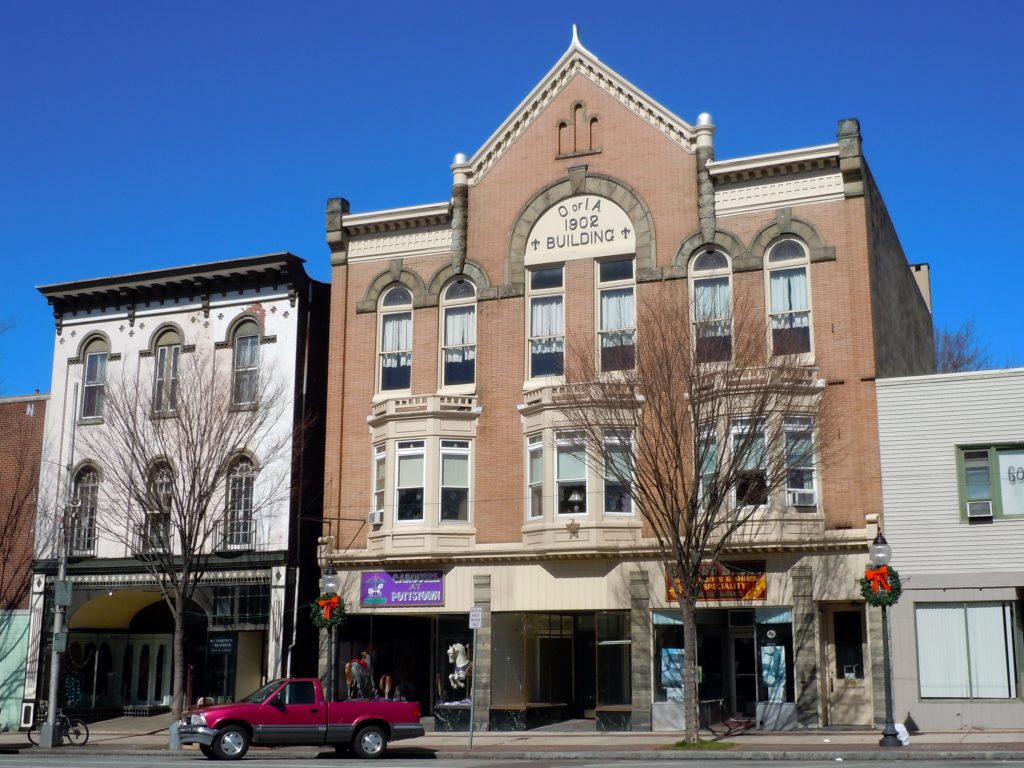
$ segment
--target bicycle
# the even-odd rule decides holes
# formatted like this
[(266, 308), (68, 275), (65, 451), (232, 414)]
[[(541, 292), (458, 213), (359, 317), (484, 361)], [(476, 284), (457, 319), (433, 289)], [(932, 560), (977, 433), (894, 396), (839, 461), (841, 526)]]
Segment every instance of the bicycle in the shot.
[[(58, 712), (54, 726), (56, 730), (54, 741), (58, 747), (66, 742), (76, 746), (83, 746), (89, 739), (89, 729), (85, 722), (78, 718), (72, 718), (62, 712)], [(29, 741), (32, 745), (39, 745), (41, 737), (41, 731), (44, 721), (36, 721), (31, 727), (27, 734)]]

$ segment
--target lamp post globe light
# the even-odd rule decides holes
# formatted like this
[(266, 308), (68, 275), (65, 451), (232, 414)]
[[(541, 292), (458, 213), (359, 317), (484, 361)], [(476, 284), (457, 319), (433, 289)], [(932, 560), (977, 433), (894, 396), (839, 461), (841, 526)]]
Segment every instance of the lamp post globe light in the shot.
[[(334, 675), (334, 642), (335, 626), (330, 624), (328, 631), (327, 680), (328, 692), (327, 697), (328, 701), (334, 701), (336, 689)], [(341, 579), (332, 565), (328, 565), (319, 580), (320, 594), (328, 596), (336, 596), (340, 593)]]
[[(885, 721), (879, 745), (885, 747), (900, 747), (904, 745), (898, 737), (894, 722), (889, 634), (887, 614), (887, 605), (881, 605), (885, 702)], [(876, 568), (888, 567), (893, 551), (880, 530), (869, 548), (869, 559)]]

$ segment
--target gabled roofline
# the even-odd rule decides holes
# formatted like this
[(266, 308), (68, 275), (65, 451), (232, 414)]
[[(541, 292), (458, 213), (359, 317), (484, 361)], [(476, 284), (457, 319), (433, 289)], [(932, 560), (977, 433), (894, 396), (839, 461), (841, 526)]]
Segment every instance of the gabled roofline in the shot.
[(575, 74), (583, 74), (640, 117), (645, 120), (688, 152), (694, 153), (696, 133), (693, 126), (679, 117), (610, 68), (583, 46), (578, 37), (578, 27), (573, 24), (573, 36), (569, 48), (549, 71), (467, 162), (453, 164), (452, 171), (468, 173), (470, 185), (479, 181), (498, 159), (538, 116)]

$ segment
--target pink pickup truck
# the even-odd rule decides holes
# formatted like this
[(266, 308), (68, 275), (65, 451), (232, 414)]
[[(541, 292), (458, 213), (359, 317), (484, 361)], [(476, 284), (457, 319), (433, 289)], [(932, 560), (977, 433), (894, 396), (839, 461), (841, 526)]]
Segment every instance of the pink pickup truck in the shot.
[(273, 746), (333, 746), (338, 753), (351, 749), (359, 758), (380, 758), (384, 753), (389, 741), (423, 736), (419, 703), (382, 700), (354, 700), (326, 702), (318, 679), (291, 678), (272, 681), (254, 693), (235, 703), (205, 707), (187, 712), (177, 724), (181, 744), (198, 744), (202, 753), (209, 759), (237, 760), (243, 757), (251, 744)]

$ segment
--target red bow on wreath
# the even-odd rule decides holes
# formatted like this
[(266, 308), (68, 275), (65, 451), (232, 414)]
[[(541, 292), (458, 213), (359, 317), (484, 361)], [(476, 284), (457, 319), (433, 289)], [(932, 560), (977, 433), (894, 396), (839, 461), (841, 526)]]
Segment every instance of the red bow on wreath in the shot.
[(340, 597), (336, 595), (326, 599), (319, 599), (318, 603), (322, 611), (324, 620), (330, 620), (332, 611), (338, 607), (340, 603)]
[(874, 569), (866, 569), (865, 574), (865, 579), (871, 583), (873, 593), (878, 593), (880, 589), (887, 592), (891, 589), (888, 577), (889, 572), (886, 564)]

